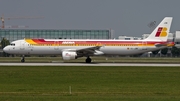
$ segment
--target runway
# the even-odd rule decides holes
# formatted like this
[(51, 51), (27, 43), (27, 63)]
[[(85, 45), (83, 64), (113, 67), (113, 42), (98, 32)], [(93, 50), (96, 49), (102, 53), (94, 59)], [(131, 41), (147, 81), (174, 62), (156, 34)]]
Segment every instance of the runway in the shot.
[(155, 66), (153, 67), (158, 66), (164, 66), (162, 67), (169, 66), (180, 66), (180, 64), (162, 64), (164, 63), (159, 64), (155, 63), (156, 64), (152, 63), (0, 63), (0, 66)]

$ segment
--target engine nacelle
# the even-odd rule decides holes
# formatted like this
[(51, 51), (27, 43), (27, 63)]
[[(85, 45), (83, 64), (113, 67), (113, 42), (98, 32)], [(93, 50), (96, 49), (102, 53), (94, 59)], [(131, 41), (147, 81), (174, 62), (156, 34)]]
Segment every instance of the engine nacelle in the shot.
[(77, 53), (75, 52), (64, 51), (63, 50), (62, 55), (63, 60), (70, 60), (78, 58), (77, 57)]

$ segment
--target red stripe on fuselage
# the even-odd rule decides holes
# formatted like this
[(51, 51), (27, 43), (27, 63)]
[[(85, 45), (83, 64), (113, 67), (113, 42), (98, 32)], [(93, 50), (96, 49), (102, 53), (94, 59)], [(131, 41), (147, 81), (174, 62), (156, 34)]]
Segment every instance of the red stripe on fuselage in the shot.
[(74, 42), (76, 44), (143, 44), (141, 43), (146, 44), (153, 44), (158, 43), (162, 44), (163, 43), (167, 43), (165, 42), (148, 41), (125, 41), (119, 40), (121, 41), (117, 40), (114, 41), (113, 39), (112, 41), (108, 40), (107, 41), (101, 40), (103, 41), (97, 40), (93, 40), (95, 41), (89, 40), (81, 40), (83, 41), (75, 40), (66, 40), (58, 41), (60, 40), (54, 41), (56, 40), (49, 41), (42, 39), (31, 39), (38, 44), (52, 44), (56, 43), (57, 45), (57, 41), (60, 45), (61, 44), (64, 42)]

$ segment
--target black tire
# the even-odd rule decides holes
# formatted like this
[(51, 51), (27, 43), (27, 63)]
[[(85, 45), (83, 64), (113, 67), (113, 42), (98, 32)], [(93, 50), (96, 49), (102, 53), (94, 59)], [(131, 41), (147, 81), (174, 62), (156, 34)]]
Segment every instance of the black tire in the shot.
[(25, 59), (21, 59), (21, 62), (24, 63), (25, 61)]
[(86, 63), (91, 63), (91, 58), (87, 58), (86, 61)]

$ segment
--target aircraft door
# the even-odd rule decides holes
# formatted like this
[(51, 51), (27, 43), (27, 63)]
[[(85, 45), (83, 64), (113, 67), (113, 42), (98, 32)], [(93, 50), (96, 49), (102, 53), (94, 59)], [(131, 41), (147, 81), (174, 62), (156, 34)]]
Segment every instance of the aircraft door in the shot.
[(55, 41), (54, 44), (54, 48), (55, 50), (59, 50), (59, 41)]
[(147, 43), (148, 42), (144, 41), (142, 43), (142, 50), (147, 50)]
[(24, 50), (25, 48), (25, 42), (21, 41), (20, 42), (20, 50)]
[(99, 42), (95, 45), (98, 46), (102, 46), (102, 43)]

